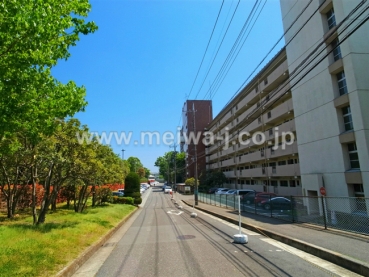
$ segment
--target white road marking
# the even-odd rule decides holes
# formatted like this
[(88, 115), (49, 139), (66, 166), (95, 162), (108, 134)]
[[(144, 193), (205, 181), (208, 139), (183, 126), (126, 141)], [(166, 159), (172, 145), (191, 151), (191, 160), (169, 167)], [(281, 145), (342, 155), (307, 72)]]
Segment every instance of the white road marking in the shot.
[(260, 241), (261, 240), (279, 248), (280, 248), (284, 249), (278, 251), (286, 251), (303, 259), (309, 262), (310, 263), (340, 276), (362, 276), (355, 273), (334, 264), (322, 259), (290, 246), (282, 243), (270, 238), (260, 238)]
[(169, 214), (179, 215), (183, 213), (183, 211), (171, 210), (166, 212)]

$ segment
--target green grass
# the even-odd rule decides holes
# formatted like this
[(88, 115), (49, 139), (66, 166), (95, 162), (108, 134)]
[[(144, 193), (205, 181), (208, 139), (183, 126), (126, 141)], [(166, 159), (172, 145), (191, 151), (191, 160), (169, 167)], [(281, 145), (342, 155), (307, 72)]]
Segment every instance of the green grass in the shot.
[(71, 261), (78, 257), (78, 255), (95, 242), (121, 221), (125, 217), (137, 208), (130, 205), (118, 205), (109, 205), (93, 208), (89, 207), (84, 213), (76, 213), (72, 210), (60, 208), (54, 213), (48, 214), (43, 225), (36, 226), (32, 225), (32, 217), (28, 214), (21, 214), (16, 219), (10, 220), (6, 219), (4, 214), (0, 214), (0, 273), (1, 277), (12, 276), (53, 276)]

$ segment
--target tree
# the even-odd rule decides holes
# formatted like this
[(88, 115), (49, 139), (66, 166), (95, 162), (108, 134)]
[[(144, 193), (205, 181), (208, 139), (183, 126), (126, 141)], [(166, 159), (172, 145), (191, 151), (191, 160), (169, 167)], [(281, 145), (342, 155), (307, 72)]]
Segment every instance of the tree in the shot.
[(40, 134), (51, 134), (55, 128), (55, 118), (64, 118), (84, 109), (86, 103), (84, 99), (85, 95), (85, 87), (79, 87), (72, 81), (66, 84), (61, 83), (51, 76), (51, 68), (56, 65), (59, 59), (67, 59), (70, 55), (69, 50), (70, 46), (75, 46), (80, 34), (86, 35), (97, 30), (97, 26), (92, 22), (86, 22), (82, 17), (87, 17), (90, 7), (88, 0), (70, 0), (46, 1), (10, 0), (1, 2), (0, 9), (0, 103), (0, 139), (13, 133), (20, 131), (28, 136), (28, 139), (33, 140), (38, 138)]
[(219, 171), (206, 170), (201, 173), (199, 178), (200, 182), (203, 186), (203, 189), (205, 189), (213, 187), (223, 187), (223, 185), (227, 180), (227, 179), (223, 172)]
[(145, 177), (145, 168), (144, 167), (140, 167), (139, 169), (138, 167), (137, 173), (140, 177), (141, 178)]
[(130, 172), (127, 176), (125, 180), (125, 190), (124, 192), (126, 197), (133, 197), (134, 199), (134, 203), (138, 205), (139, 204), (141, 204), (142, 200), (140, 190), (140, 178), (138, 174), (133, 172)]
[(127, 160), (129, 164), (130, 169), (130, 173), (131, 172), (137, 173), (138, 169), (143, 167), (143, 166), (140, 160), (138, 159), (140, 158), (134, 157), (129, 157)]
[[(194, 185), (195, 187), (196, 182), (195, 178), (191, 177), (192, 178), (189, 178), (185, 180), (185, 184), (193, 187)], [(199, 181), (197, 182), (198, 184), (199, 186)]]
[(144, 177), (147, 178), (149, 178), (151, 172), (150, 171), (148, 168), (144, 167), (145, 173)]
[[(176, 181), (180, 183), (184, 181), (185, 177), (186, 170), (185, 157), (185, 153), (183, 152), (177, 152), (171, 151), (165, 153), (164, 156), (158, 157), (155, 163), (155, 166), (159, 167), (159, 174), (163, 176), (166, 180), (170, 180), (170, 179), (174, 180), (174, 175), (176, 175)], [(176, 167), (174, 165), (174, 160), (177, 162), (176, 163)], [(176, 174), (174, 174), (174, 173), (175, 167), (176, 169)], [(175, 160), (174, 158), (174, 154), (175, 156)]]

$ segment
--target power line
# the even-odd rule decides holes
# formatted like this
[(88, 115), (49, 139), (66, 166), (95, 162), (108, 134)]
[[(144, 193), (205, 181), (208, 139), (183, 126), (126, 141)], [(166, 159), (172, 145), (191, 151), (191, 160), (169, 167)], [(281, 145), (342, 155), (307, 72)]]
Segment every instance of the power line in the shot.
[[(258, 6), (258, 2), (260, 4), (259, 0), (257, 0), (254, 5), (248, 16), (245, 21), (239, 33), (237, 38), (228, 54), (226, 60), (224, 61), (222, 66), (215, 79), (216, 80), (218, 79), (221, 71), (222, 71), (229, 59), (231, 54), (237, 46), (240, 40), (243, 36), (245, 31), (249, 27), (247, 27), (250, 20), (253, 16), (255, 9), (256, 11), (259, 5)], [(206, 95), (211, 93), (211, 88), (213, 85), (215, 81), (213, 81), (213, 83), (206, 94), (205, 93), (204, 100), (206, 97)]]
[[(228, 66), (228, 69), (227, 69), (225, 74), (223, 74), (223, 76), (217, 80), (216, 84), (214, 84), (214, 87), (217, 87), (212, 97), (213, 98), (226, 77), (233, 64), (241, 50), (248, 37), (257, 21), (261, 13), (262, 12), (267, 1), (265, 1), (256, 18), (247, 35), (243, 41), (232, 61), (230, 65), (226, 65), (225, 68)], [(235, 54), (233, 52), (231, 56)], [(253, 16), (254, 17), (255, 13)], [(222, 79), (221, 81), (219, 80)], [(224, 70), (222, 71), (224, 72)]]
[(210, 38), (209, 38), (207, 46), (203, 56), (199, 67), (195, 78), (192, 85), (190, 92), (187, 97), (188, 100), (192, 92), (192, 90), (196, 81), (200, 70), (202, 65), (208, 49), (210, 43), (214, 33), (214, 31), (217, 25), (219, 17), (223, 7), (224, 1), (225, 0), (223, 0), (221, 6), (219, 10), (215, 24), (214, 24), (212, 32)]
[[(290, 87), (291, 90), (294, 87), (303, 79), (320, 63), (333, 52), (334, 49), (331, 49), (324, 55), (310, 68), (293, 84)], [(244, 122), (250, 121), (249, 123), (242, 127), (238, 132), (243, 130), (258, 117), (253, 117), (258, 111), (264, 108), (261, 104), (260, 107), (256, 108), (242, 121), (238, 124), (240, 125)], [(367, 21), (369, 20), (369, 15), (368, 15), (360, 22), (347, 34), (340, 40), (337, 46), (341, 44), (356, 31)], [(365, 11), (369, 9), (369, 5), (361, 11), (354, 19), (350, 20), (349, 24), (343, 28), (344, 29), (339, 32), (338, 36), (340, 35), (348, 29)], [(344, 22), (348, 20), (350, 16), (354, 14), (367, 0), (364, 0), (356, 6), (350, 13), (350, 14), (343, 19), (335, 28), (339, 28)], [(290, 76), (290, 80), (292, 80), (299, 76), (306, 67), (301, 69), (297, 72), (295, 69)], [(323, 51), (327, 49), (328, 46), (325, 46), (322, 50), (315, 55), (315, 57), (310, 60), (306, 65), (310, 65)], [(273, 106), (283, 95), (281, 95), (273, 101), (271, 105), (264, 111), (270, 110)], [(320, 45), (325, 43), (324, 41), (318, 45), (307, 57), (311, 57), (317, 50)], [(301, 68), (308, 61), (305, 59), (295, 68)], [(277, 90), (271, 97), (279, 93), (287, 84), (285, 84), (282, 88)], [(233, 139), (236, 136), (232, 135), (229, 139)], [(224, 144), (222, 143), (219, 145), (221, 146)]]
[(233, 20), (235, 14), (238, 8), (240, 1), (241, 0), (239, 0), (230, 20), (230, 21), (224, 34), (220, 44), (218, 47), (217, 51), (211, 63), (204, 79), (195, 97), (195, 99), (196, 99), (203, 86), (204, 83), (210, 71), (217, 56), (225, 38), (228, 32), (230, 26)]

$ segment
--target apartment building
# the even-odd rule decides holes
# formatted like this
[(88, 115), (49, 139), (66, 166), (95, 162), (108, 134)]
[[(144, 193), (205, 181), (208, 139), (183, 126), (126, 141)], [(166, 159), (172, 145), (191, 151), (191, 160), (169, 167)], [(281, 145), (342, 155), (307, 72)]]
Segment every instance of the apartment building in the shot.
[[(292, 97), (291, 104), (294, 108), (294, 121), (296, 126), (297, 142), (297, 150), (300, 163), (302, 190), (303, 195), (310, 196), (320, 196), (320, 187), (325, 187), (327, 196), (369, 197), (369, 80), (368, 76), (369, 68), (369, 22), (362, 21), (369, 13), (363, 9), (369, 5), (361, 0), (315, 0), (311, 1), (289, 0), (280, 0), (286, 43), (286, 50)], [(361, 202), (356, 202), (355, 206), (349, 203), (347, 209), (369, 211), (369, 203)], [(361, 10), (365, 12), (360, 15)]]
[(182, 121), (183, 125), (181, 131), (181, 151), (186, 153), (186, 178), (195, 177), (197, 172), (198, 176), (202, 171), (206, 169), (205, 146), (202, 139), (201, 133), (209, 124), (212, 120), (212, 100), (188, 100), (183, 104), (182, 115)]
[(296, 137), (296, 131), (294, 115), (294, 107), (290, 90), (288, 65), (286, 51), (282, 49), (229, 103), (214, 119), (207, 128), (208, 133), (205, 137), (213, 136), (213, 143), (209, 143), (206, 149), (207, 153), (207, 168), (213, 170), (221, 170), (226, 176), (229, 182), (226, 186), (239, 189), (248, 188), (258, 191), (273, 192), (282, 195), (302, 195), (299, 159)]

